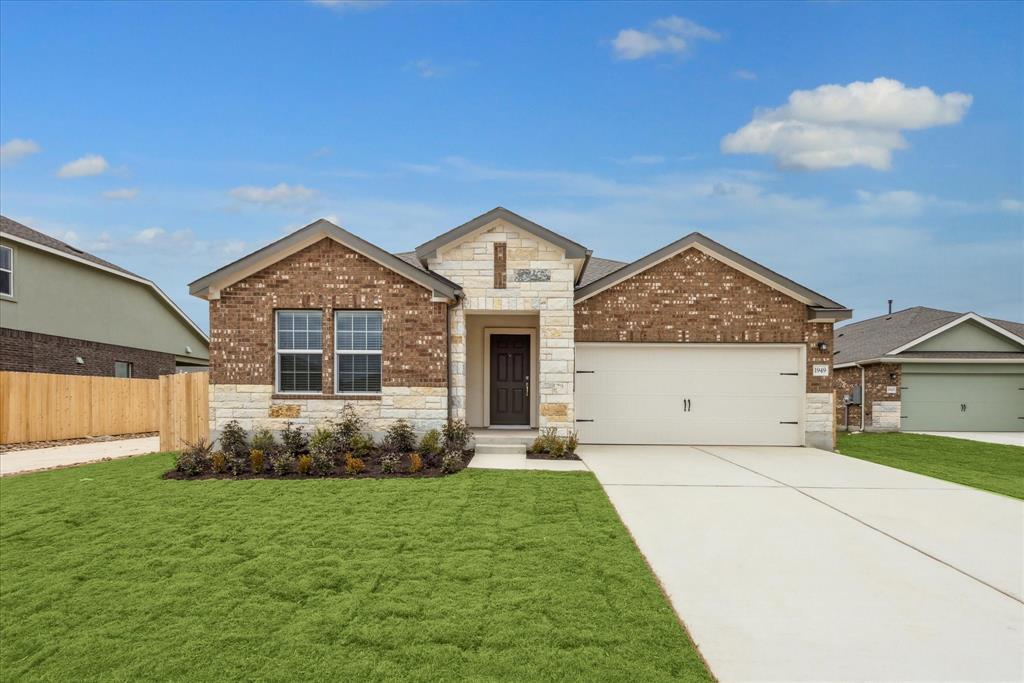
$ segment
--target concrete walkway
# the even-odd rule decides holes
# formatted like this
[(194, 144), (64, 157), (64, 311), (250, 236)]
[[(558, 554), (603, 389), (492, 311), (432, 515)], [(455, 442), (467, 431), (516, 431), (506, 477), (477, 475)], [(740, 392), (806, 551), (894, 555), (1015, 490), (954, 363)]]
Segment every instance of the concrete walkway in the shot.
[(79, 464), (111, 458), (121, 458), (159, 451), (159, 436), (108, 441), (16, 451), (0, 453), (0, 476), (5, 475)]
[(548, 460), (527, 458), (524, 454), (492, 453), (477, 453), (466, 466), (470, 468), (520, 470), (567, 471), (587, 471), (587, 466), (580, 460)]
[(1019, 681), (1024, 679), (1024, 505), (1021, 501), (815, 449), (736, 447), (652, 447), (583, 446), (579, 454), (601, 482), (719, 681)]
[(908, 432), (911, 433), (971, 440), (996, 444), (1013, 445), (1024, 447), (1024, 432)]

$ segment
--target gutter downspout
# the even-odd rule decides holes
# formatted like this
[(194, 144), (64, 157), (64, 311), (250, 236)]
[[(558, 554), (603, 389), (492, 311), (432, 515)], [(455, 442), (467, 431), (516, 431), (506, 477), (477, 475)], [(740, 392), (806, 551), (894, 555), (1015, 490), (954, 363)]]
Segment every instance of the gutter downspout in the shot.
[(867, 399), (866, 395), (865, 372), (865, 367), (857, 363), (853, 364), (861, 370), (861, 388), (862, 392), (861, 396), (860, 415), (860, 430), (863, 434), (865, 430), (865, 406)]

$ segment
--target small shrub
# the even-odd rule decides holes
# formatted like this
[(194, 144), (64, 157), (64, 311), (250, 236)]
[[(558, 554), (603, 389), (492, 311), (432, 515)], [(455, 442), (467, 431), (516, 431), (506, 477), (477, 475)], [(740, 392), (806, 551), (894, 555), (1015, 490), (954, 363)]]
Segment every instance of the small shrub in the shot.
[(311, 453), (312, 463), (311, 469), (312, 473), (320, 476), (324, 476), (333, 472), (335, 464), (332, 453), (321, 453)]
[(561, 437), (555, 436), (548, 448), (549, 448), (548, 452), (552, 458), (562, 458), (565, 454), (565, 445), (564, 441)]
[(441, 471), (445, 473), (450, 473), (455, 472), (461, 469), (463, 463), (462, 454), (455, 451), (449, 451), (444, 454), (441, 463)]
[(232, 420), (224, 425), (219, 438), (220, 448), (229, 458), (236, 458), (247, 459), (250, 448), (247, 440), (246, 433), (237, 420)]
[(347, 451), (352, 449), (352, 439), (358, 435), (362, 434), (366, 428), (365, 420), (357, 414), (353, 406), (349, 404), (342, 409), (340, 421), (336, 422), (333, 427), (334, 432), (338, 446), (342, 450)]
[(442, 451), (442, 436), (439, 430), (435, 429), (430, 429), (421, 438), (419, 444), (418, 452), (428, 459), (431, 459), (439, 455)]
[(264, 453), (262, 450), (253, 448), (250, 452), (249, 456), (251, 469), (253, 473), (261, 473), (264, 468)]
[(284, 448), (293, 458), (306, 452), (307, 448), (307, 439), (301, 427), (293, 426), (292, 422), (286, 422), (285, 427), (281, 433), (282, 443)]
[(536, 453), (545, 453), (550, 454), (556, 446), (560, 439), (555, 428), (546, 428), (541, 430), (539, 434), (535, 439), (530, 450)]
[(414, 452), (409, 455), (409, 473), (415, 473), (420, 472), (423, 468), (423, 460), (419, 453)]
[(260, 451), (266, 454), (274, 450), (277, 445), (272, 431), (264, 426), (255, 430), (250, 441), (250, 445), (251, 449)]
[(564, 456), (571, 456), (575, 455), (579, 442), (579, 435), (577, 431), (574, 431), (563, 439), (564, 447)]
[(212, 445), (203, 437), (194, 442), (186, 443), (184, 448), (175, 456), (175, 469), (189, 476), (194, 476), (203, 472), (210, 464)]
[(346, 455), (345, 464), (345, 470), (348, 474), (353, 475), (359, 474), (365, 470), (365, 463), (363, 459), (356, 457), (351, 453)]
[(398, 453), (389, 451), (380, 456), (380, 462), (381, 472), (390, 474), (397, 472), (400, 462), (400, 456)]
[(226, 454), (220, 451), (218, 451), (211, 454), (211, 468), (214, 473), (224, 473), (227, 468), (227, 458)]
[(337, 439), (333, 430), (326, 426), (319, 426), (314, 431), (309, 441), (308, 446), (310, 455), (329, 460), (337, 450)]
[(271, 456), (270, 461), (272, 471), (277, 475), (282, 476), (290, 473), (295, 458), (290, 452), (283, 448), (276, 450)]
[(372, 435), (364, 433), (358, 433), (351, 437), (348, 450), (358, 458), (363, 459), (367, 458), (372, 452), (375, 446)]
[(416, 445), (416, 439), (414, 431), (408, 422), (404, 419), (398, 419), (389, 426), (385, 434), (383, 442), (383, 447), (388, 451), (392, 453), (404, 453), (412, 451)]
[(450, 452), (457, 451), (460, 455), (460, 460), (462, 452), (466, 450), (471, 436), (471, 432), (464, 420), (452, 420), (445, 425), (442, 431), (445, 452)]
[(312, 456), (308, 455), (302, 455), (297, 460), (296, 468), (299, 474), (308, 475), (311, 471), (313, 460)]

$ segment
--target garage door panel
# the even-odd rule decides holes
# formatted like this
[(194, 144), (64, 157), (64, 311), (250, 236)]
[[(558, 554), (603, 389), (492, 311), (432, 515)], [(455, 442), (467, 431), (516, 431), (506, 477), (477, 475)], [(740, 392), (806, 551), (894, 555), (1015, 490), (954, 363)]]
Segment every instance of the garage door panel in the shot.
[(801, 445), (805, 382), (801, 346), (729, 345), (698, 346), (682, 345), (641, 345), (631, 344), (593, 345), (577, 344), (575, 410), (583, 443)]
[(901, 429), (905, 431), (1024, 431), (1024, 390), (1024, 374), (988, 374), (980, 372), (971, 374), (935, 373), (904, 373), (901, 400)]

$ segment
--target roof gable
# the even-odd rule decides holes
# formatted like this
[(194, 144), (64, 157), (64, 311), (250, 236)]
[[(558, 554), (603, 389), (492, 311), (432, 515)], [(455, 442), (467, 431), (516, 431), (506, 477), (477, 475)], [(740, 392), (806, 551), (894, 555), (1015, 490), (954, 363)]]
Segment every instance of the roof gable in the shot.
[[(972, 312), (971, 311), (893, 349), (885, 354), (894, 356), (910, 350), (921, 351), (974, 351), (983, 352), (1006, 351), (1024, 351), (1024, 339), (1012, 332)], [(982, 345), (987, 348), (951, 348), (966, 342)]]
[(461, 290), (458, 285), (437, 274), (418, 267), (399, 257), (394, 255), (324, 219), (320, 219), (189, 284), (190, 293), (201, 298), (217, 298), (220, 289), (239, 281), (324, 238), (333, 239), (350, 249), (449, 299), (454, 299)]
[(567, 259), (587, 259), (591, 252), (585, 247), (519, 215), (502, 207), (497, 207), (415, 248), (416, 257), (425, 265), (428, 259), (436, 255), (440, 249), (465, 237), (496, 220), (501, 219), (516, 227), (532, 234), (564, 250)]
[(616, 269), (576, 290), (576, 302), (578, 303), (691, 248), (696, 248), (729, 266), (815, 309), (815, 318), (839, 320), (850, 318), (851, 311), (840, 304), (781, 275), (731, 250), (700, 233), (694, 232), (633, 262)]

